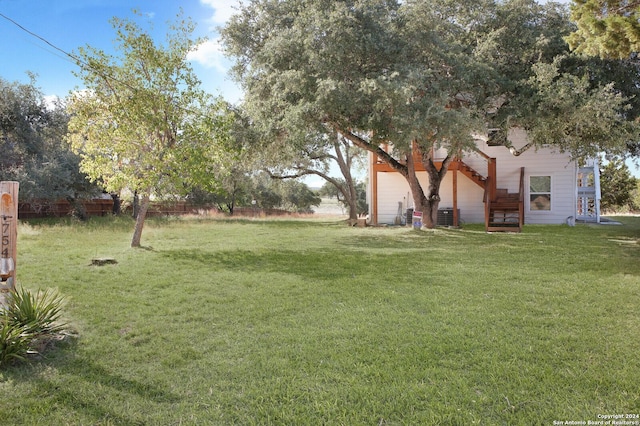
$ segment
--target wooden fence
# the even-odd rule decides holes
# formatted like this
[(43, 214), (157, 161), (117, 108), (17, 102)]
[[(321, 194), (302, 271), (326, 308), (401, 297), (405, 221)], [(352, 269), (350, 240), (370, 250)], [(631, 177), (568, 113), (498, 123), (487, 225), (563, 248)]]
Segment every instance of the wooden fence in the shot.
[[(20, 202), (18, 206), (18, 218), (25, 219), (51, 217), (62, 217), (71, 215), (74, 208), (67, 200), (59, 200), (55, 201), (47, 200), (32, 200), (25, 202)], [(84, 207), (89, 216), (104, 216), (113, 213), (113, 200), (109, 199), (94, 199), (92, 200), (84, 200), (80, 202)]]

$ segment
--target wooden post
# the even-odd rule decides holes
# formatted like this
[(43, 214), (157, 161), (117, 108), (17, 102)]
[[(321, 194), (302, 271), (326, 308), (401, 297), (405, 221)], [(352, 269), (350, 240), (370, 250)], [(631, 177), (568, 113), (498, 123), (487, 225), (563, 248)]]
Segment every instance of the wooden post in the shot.
[(370, 170), (372, 170), (372, 194), (371, 200), (372, 206), (371, 210), (372, 212), (372, 216), (370, 219), (371, 224), (375, 226), (378, 225), (378, 169), (376, 165), (379, 159), (375, 153), (370, 153)]
[(488, 177), (490, 177), (489, 197), (491, 201), (495, 201), (496, 197), (497, 189), (497, 177), (496, 158), (491, 157), (493, 158), (489, 158), (488, 165)]
[(456, 162), (456, 166), (453, 171), (453, 227), (459, 227), (458, 206), (458, 178), (459, 162)]
[(1, 235), (0, 258), (0, 308), (7, 306), (9, 293), (15, 289), (16, 279), (17, 247), (18, 198), (19, 182), (4, 181), (0, 183), (0, 227)]

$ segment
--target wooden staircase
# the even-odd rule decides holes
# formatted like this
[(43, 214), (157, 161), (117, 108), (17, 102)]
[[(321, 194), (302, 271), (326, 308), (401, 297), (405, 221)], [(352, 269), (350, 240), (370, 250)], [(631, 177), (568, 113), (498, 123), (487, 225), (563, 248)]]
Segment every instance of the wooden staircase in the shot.
[(486, 179), (485, 194), (485, 227), (487, 232), (521, 232), (524, 221), (524, 167), (522, 167), (520, 174), (520, 184), (518, 193), (509, 193), (507, 189), (496, 189), (491, 176)]
[(483, 176), (475, 170), (462, 161), (457, 159), (457, 167), (456, 169), (475, 183), (481, 187), (485, 189), (487, 178)]
[(524, 221), (524, 168), (521, 168), (519, 193), (509, 193), (507, 189), (500, 189), (496, 188), (496, 176), (497, 176), (495, 159), (485, 155), (486, 154), (479, 152), (488, 161), (488, 177), (484, 176), (469, 166), (459, 158), (450, 165), (450, 169), (458, 171), (479, 186), (485, 190), (484, 203), (485, 201), (485, 227), (487, 232), (521, 232)]

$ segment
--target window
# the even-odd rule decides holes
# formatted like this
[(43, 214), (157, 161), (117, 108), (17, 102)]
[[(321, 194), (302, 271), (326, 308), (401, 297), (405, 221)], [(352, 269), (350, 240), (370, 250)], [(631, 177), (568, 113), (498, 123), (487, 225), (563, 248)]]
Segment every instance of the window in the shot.
[(551, 176), (530, 176), (529, 182), (530, 211), (551, 211)]

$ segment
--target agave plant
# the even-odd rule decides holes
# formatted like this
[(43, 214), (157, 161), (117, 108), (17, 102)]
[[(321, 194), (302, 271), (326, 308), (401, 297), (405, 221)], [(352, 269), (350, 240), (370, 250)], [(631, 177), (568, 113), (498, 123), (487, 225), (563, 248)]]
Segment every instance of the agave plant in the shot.
[(17, 326), (17, 327), (10, 323), (9, 319), (5, 317), (0, 320), (0, 366), (8, 364), (12, 362), (24, 360), (29, 350), (32, 339), (32, 337), (27, 331), (25, 327)]
[(34, 294), (23, 288), (17, 288), (12, 294), (9, 305), (5, 313), (10, 324), (16, 327), (24, 327), (27, 333), (32, 335), (34, 338), (43, 335), (49, 335), (58, 333), (66, 328), (66, 324), (60, 321), (64, 298), (55, 290), (50, 289), (40, 290)]

